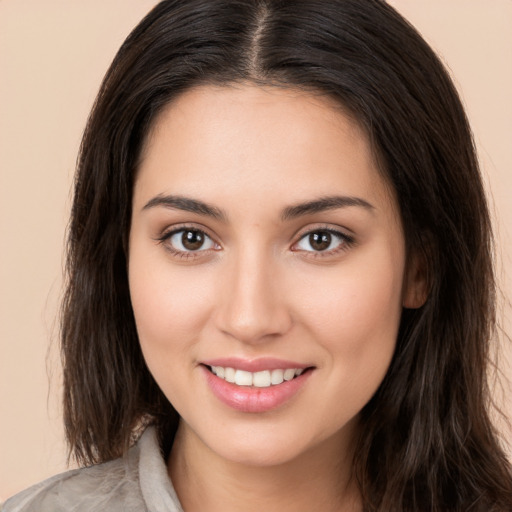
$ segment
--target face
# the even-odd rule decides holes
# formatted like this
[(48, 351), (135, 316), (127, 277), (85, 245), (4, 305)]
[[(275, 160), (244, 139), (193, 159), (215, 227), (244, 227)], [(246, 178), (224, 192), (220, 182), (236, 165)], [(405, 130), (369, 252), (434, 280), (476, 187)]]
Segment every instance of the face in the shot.
[(239, 85), (227, 87), (204, 86), (186, 92), (162, 112), (147, 140), (135, 184), (129, 252), (129, 278), (131, 297), (143, 355), (156, 381), (182, 418), (180, 429), (190, 441), (224, 459), (250, 464), (266, 465), (288, 462), (323, 445), (350, 443), (357, 429), (357, 416), (381, 383), (394, 352), (402, 306), (413, 299), (415, 282), (407, 277), (404, 240), (395, 199), (374, 164), (367, 138), (355, 123), (328, 99), (293, 90)]

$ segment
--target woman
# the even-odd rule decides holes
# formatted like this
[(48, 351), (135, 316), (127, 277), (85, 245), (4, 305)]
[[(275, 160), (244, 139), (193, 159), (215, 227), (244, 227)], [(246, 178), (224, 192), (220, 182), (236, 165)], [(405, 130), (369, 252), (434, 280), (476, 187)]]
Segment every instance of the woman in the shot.
[(416, 32), (391, 8), (379, 0), (299, 1), (209, 1), (161, 2), (128, 37), (106, 76), (83, 138), (69, 238), (69, 283), (63, 310), (62, 344), (64, 357), (66, 430), (73, 453), (86, 468), (55, 477), (9, 500), (4, 510), (237, 510), (268, 509), (360, 511), (506, 511), (512, 504), (512, 473), (489, 420), (486, 363), (494, 321), (494, 286), (491, 259), (491, 229), (470, 133), (457, 93), (436, 57)]

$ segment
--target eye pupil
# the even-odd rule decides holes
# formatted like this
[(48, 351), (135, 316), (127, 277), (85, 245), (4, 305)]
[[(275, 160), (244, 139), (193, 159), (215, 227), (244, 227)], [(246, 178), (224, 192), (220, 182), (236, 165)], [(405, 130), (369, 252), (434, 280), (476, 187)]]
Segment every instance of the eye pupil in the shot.
[(199, 231), (192, 230), (188, 230), (183, 232), (181, 241), (183, 245), (186, 249), (191, 251), (200, 249), (204, 243), (204, 235)]
[(322, 251), (327, 249), (331, 243), (332, 235), (327, 232), (314, 232), (309, 235), (309, 242), (312, 248), (318, 251)]

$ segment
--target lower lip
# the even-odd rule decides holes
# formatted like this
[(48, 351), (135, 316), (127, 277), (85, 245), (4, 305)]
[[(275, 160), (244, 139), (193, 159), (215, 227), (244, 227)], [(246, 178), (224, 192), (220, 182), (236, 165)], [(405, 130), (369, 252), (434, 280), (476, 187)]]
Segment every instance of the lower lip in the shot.
[(207, 368), (203, 366), (204, 371), (207, 383), (213, 393), (221, 402), (238, 411), (250, 413), (260, 413), (270, 411), (278, 408), (292, 399), (301, 389), (307, 381), (313, 371), (309, 370), (289, 381), (263, 388), (244, 386), (240, 386), (226, 381), (216, 376)]

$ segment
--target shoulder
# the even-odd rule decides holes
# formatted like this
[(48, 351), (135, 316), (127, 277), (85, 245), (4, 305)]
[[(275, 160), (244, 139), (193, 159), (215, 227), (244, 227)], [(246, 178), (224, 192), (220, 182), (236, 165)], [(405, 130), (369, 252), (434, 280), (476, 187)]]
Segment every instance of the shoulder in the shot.
[(31, 487), (7, 500), (4, 505), (0, 508), (1, 512), (69, 512), (102, 511), (121, 512), (142, 511), (146, 510), (140, 487), (138, 472), (139, 449), (136, 445), (128, 453), (126, 457), (89, 467), (73, 470), (57, 475)]
[(148, 427), (139, 440), (124, 457), (105, 463), (66, 472), (37, 484), (7, 500), (0, 508), (0, 512), (141, 512), (150, 510), (152, 512), (184, 512), (167, 473), (166, 463), (162, 455), (156, 432), (153, 427)]

